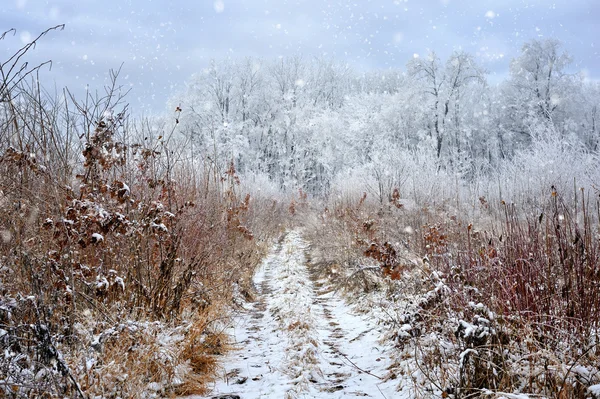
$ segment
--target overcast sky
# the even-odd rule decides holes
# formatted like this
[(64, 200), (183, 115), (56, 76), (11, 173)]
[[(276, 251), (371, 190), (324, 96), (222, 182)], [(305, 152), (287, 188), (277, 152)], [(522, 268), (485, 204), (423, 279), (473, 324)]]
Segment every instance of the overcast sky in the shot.
[(192, 74), (201, 70), (214, 58), (257, 56), (267, 59), (294, 54), (306, 56), (324, 55), (349, 64), (361, 71), (403, 67), (414, 54), (424, 54), (433, 49), (443, 59), (457, 48), (475, 54), (490, 73), (489, 80), (496, 83), (507, 75), (510, 59), (516, 56), (524, 42), (533, 38), (553, 37), (561, 40), (575, 62), (571, 70), (582, 70), (592, 79), (600, 78), (600, 57), (596, 40), (600, 35), (600, 0), (415, 0), (177, 0), (1, 0), (0, 25), (3, 31), (14, 27), (18, 32), (0, 43), (0, 62), (4, 60), (18, 48), (45, 29), (56, 24), (67, 24), (64, 31), (51, 33), (37, 46), (28, 59), (32, 63), (53, 59), (53, 70), (42, 74), (46, 85), (68, 86), (77, 92), (87, 85), (95, 91), (106, 83), (109, 69), (116, 69), (123, 63), (120, 83), (131, 86), (129, 101), (134, 111), (148, 113), (164, 111), (168, 97), (182, 86)]

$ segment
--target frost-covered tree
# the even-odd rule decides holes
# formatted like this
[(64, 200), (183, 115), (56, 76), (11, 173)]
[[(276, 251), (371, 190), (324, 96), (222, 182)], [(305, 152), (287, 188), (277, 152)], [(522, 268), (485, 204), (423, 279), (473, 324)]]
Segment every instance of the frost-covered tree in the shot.
[[(270, 61), (252, 59), (215, 61), (191, 79), (183, 93), (172, 100), (172, 110), (177, 104), (182, 107), (180, 122), (181, 132), (191, 138), (191, 153), (218, 172), (226, 170), (233, 159), (238, 172), (285, 190), (295, 191), (300, 188), (314, 195), (327, 195), (345, 183), (361, 186), (360, 192), (369, 191), (384, 204), (395, 188), (422, 200), (435, 193), (446, 193), (462, 184), (475, 186), (494, 175), (503, 165), (519, 157), (541, 140), (545, 131), (571, 143), (581, 142), (586, 151), (593, 152), (598, 148), (600, 90), (597, 85), (564, 72), (568, 60), (555, 41), (534, 41), (524, 46), (524, 53), (511, 64), (511, 79), (496, 88), (486, 84), (483, 70), (468, 53), (455, 52), (444, 63), (433, 53), (428, 57), (411, 59), (407, 72), (395, 70), (358, 74), (347, 66), (326, 59), (280, 58)], [(452, 182), (452, 187), (444, 187), (444, 179)]]
[(563, 133), (563, 136), (576, 135), (583, 142), (586, 149), (593, 152), (598, 151), (599, 147), (600, 133), (600, 85), (596, 82), (587, 81), (581, 76), (574, 76), (572, 79), (573, 83), (569, 91), (569, 99), (563, 106), (563, 112), (564, 116), (560, 120), (558, 127)]
[(570, 90), (573, 86), (572, 76), (565, 73), (565, 68), (571, 63), (571, 58), (566, 52), (562, 51), (560, 41), (553, 39), (538, 40), (534, 39), (524, 44), (520, 56), (511, 61), (510, 70), (510, 80), (504, 85), (506, 118), (511, 130), (529, 139), (532, 127), (537, 123), (552, 123), (557, 127), (564, 118), (564, 107), (570, 100)]
[[(460, 129), (460, 100), (464, 90), (472, 83), (477, 82), (484, 83), (484, 70), (477, 65), (472, 56), (462, 51), (453, 53), (444, 66), (433, 51), (425, 58), (417, 57), (412, 59), (407, 65), (409, 75), (422, 82), (422, 90), (429, 95), (431, 112), (430, 121), (430, 129), (435, 138), (436, 152), (438, 158), (440, 158), (444, 141), (450, 130), (455, 129)], [(452, 108), (457, 117), (452, 121)]]
[(600, 137), (600, 84), (597, 82), (587, 84), (583, 87), (582, 106), (579, 110), (584, 114), (581, 123), (581, 127), (583, 132), (582, 137), (585, 144), (588, 149), (595, 152), (599, 151)]

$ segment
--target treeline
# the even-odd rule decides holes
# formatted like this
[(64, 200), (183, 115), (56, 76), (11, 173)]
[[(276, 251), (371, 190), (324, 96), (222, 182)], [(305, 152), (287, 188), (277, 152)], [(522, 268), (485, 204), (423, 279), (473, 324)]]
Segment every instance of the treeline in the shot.
[[(471, 193), (487, 196), (519, 196), (518, 186), (537, 185), (542, 177), (530, 174), (554, 172), (557, 177), (548, 185), (571, 186), (577, 173), (581, 185), (590, 185), (582, 166), (589, 166), (598, 148), (598, 103), (600, 99), (600, 85), (586, 80), (582, 73), (566, 73), (572, 60), (556, 39), (531, 40), (523, 46), (521, 54), (510, 63), (510, 76), (499, 85), (488, 85), (485, 71), (472, 55), (459, 51), (442, 61), (435, 53), (409, 60), (405, 69), (359, 74), (346, 65), (329, 60), (291, 57), (268, 61), (253, 58), (216, 61), (190, 79), (184, 92), (171, 99), (170, 106), (182, 108), (182, 133), (191, 140), (192, 152), (200, 159), (224, 169), (232, 159), (245, 177), (270, 185), (273, 190), (295, 190), (299, 188), (314, 195), (326, 196), (352, 182), (355, 187), (366, 188), (382, 201), (391, 198), (394, 188), (399, 188), (403, 196), (420, 200), (434, 193), (456, 191), (457, 186), (468, 186)], [(520, 170), (529, 173), (526, 181), (516, 181), (511, 176)], [(452, 186), (440, 186), (440, 180), (453, 181)], [(565, 168), (564, 160), (573, 161), (572, 168)], [(504, 186), (506, 179), (516, 184)], [(570, 169), (570, 176), (560, 174)]]

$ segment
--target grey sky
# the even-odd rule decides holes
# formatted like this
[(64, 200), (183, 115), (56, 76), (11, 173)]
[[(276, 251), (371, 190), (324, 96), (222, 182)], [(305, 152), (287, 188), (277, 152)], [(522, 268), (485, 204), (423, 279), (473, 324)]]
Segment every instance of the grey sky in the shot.
[(0, 42), (0, 60), (4, 60), (31, 37), (51, 26), (61, 23), (67, 24), (63, 32), (54, 32), (43, 40), (28, 59), (32, 63), (53, 59), (53, 71), (43, 73), (46, 84), (67, 85), (76, 92), (88, 85), (92, 90), (101, 89), (111, 68), (116, 69), (124, 62), (120, 83), (132, 86), (129, 101), (134, 111), (150, 113), (164, 110), (168, 97), (194, 73), (205, 67), (212, 58), (256, 56), (268, 59), (283, 55), (300, 54), (305, 56), (324, 55), (349, 64), (360, 70), (403, 68), (412, 56), (434, 50), (443, 58), (459, 47), (475, 55), (490, 72), (489, 81), (497, 82), (507, 75), (510, 59), (517, 55), (522, 44), (532, 38), (554, 37), (561, 40), (574, 59), (573, 70), (583, 70), (592, 79), (600, 78), (600, 60), (596, 40), (600, 35), (600, 0), (502, 0), (348, 0), (330, 1), (304, 0), (103, 0), (1, 0), (0, 29), (17, 28), (17, 35)]

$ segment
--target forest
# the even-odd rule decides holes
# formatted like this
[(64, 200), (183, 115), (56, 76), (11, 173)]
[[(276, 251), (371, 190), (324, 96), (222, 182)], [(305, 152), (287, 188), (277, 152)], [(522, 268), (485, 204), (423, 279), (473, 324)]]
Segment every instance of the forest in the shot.
[[(318, 390), (317, 379), (331, 384), (319, 362), (318, 325), (329, 316), (327, 308), (312, 319), (312, 305), (332, 291), (340, 296), (326, 300), (340, 309), (344, 306), (372, 321), (385, 360), (384, 377), (352, 363), (355, 373), (379, 379), (375, 388), (404, 397), (503, 398), (600, 398), (600, 197), (599, 126), (600, 85), (575, 69), (573, 60), (558, 39), (527, 40), (502, 81), (493, 83), (475, 56), (461, 50), (442, 60), (434, 53), (413, 57), (397, 68), (361, 73), (339, 60), (298, 55), (275, 58), (221, 58), (190, 77), (184, 89), (165, 100), (168, 113), (140, 119), (129, 108), (118, 70), (110, 72), (111, 83), (81, 98), (68, 89), (47, 90), (48, 64), (28, 64), (28, 55), (52, 35), (60, 35), (61, 25), (44, 32), (0, 62), (0, 396), (10, 398), (93, 398), (210, 397), (230, 355), (241, 349), (229, 331), (251, 306), (278, 326), (266, 336), (284, 334), (300, 348), (313, 348), (299, 356), (290, 350), (283, 374), (291, 379), (284, 392), (259, 397), (331, 397), (343, 382)], [(12, 30), (0, 35), (0, 42), (14, 39)], [(306, 313), (294, 310), (305, 299)], [(337, 346), (353, 343), (340, 336)]]
[(409, 60), (404, 68), (359, 75), (348, 66), (325, 59), (304, 59), (300, 56), (268, 61), (254, 59), (213, 61), (210, 67), (191, 77), (184, 92), (171, 98), (171, 109), (182, 108), (180, 132), (187, 138), (199, 162), (211, 162), (223, 170), (231, 160), (250, 181), (264, 182), (275, 192), (301, 190), (316, 197), (327, 198), (337, 191), (354, 187), (356, 196), (365, 190), (383, 204), (389, 201), (395, 187), (403, 197), (419, 203), (435, 201), (441, 202), (455, 196), (478, 197), (519, 202), (530, 193), (549, 192), (551, 186), (572, 194), (574, 178), (578, 187), (591, 189), (597, 172), (594, 159), (597, 149), (598, 85), (568, 67), (573, 61), (557, 39), (531, 40), (523, 46), (521, 55), (510, 63), (510, 76), (499, 84), (489, 85), (485, 72), (474, 57), (464, 52), (456, 52), (445, 61), (433, 54)]

